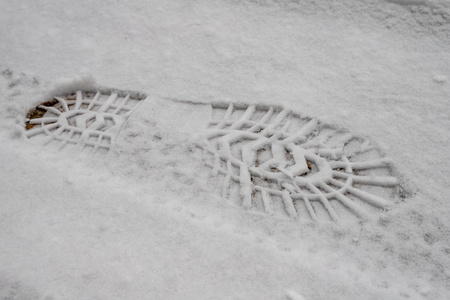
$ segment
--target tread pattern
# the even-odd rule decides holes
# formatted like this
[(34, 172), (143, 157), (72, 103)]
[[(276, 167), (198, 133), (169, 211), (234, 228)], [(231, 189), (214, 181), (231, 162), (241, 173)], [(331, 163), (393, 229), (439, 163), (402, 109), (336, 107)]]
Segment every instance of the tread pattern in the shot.
[[(285, 214), (296, 219), (302, 209), (313, 220), (317, 221), (322, 216), (326, 215), (333, 220), (338, 220), (339, 216), (335, 208), (337, 203), (354, 215), (363, 218), (369, 218), (368, 206), (379, 209), (389, 209), (391, 202), (366, 190), (365, 187), (393, 188), (397, 185), (397, 178), (392, 176), (391, 160), (385, 157), (366, 140), (352, 135), (345, 131), (320, 122), (315, 119), (307, 118), (281, 107), (269, 107), (250, 105), (230, 104), (212, 104), (212, 120), (203, 135), (203, 140), (199, 145), (204, 151), (206, 165), (211, 167), (213, 176), (220, 179), (222, 197), (231, 198), (232, 191), (237, 190), (242, 207), (262, 210), (269, 214), (274, 214), (274, 207), (282, 207)], [(318, 214), (321, 209), (326, 213)]]
[(60, 150), (67, 145), (77, 145), (81, 148), (90, 148), (93, 150), (103, 150), (108, 151), (111, 147), (121, 128), (127, 119), (136, 108), (142, 98), (133, 97), (129, 94), (123, 95), (116, 93), (86, 92), (79, 91), (60, 97), (54, 97), (54, 99), (43, 103), (28, 113), (26, 121), (27, 137), (42, 141), (44, 145), (51, 143), (57, 143)]

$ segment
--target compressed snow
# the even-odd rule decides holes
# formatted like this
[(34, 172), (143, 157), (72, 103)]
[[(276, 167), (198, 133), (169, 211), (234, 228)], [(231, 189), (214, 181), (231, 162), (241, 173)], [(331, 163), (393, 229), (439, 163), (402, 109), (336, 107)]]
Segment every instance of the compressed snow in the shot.
[(402, 5), (422, 5), (426, 4), (427, 1), (425, 0), (387, 0), (390, 2)]
[(287, 291), (286, 294), (290, 300), (304, 300), (306, 299), (302, 296), (293, 291)]
[[(446, 1), (435, 0), (398, 5), (392, 1), (353, 0), (345, 1), (175, 1), (104, 3), (89, 1), (4, 1), (0, 13), (0, 171), (0, 297), (12, 299), (287, 299), (448, 299), (450, 294), (449, 176), (450, 172), (448, 103), (450, 67), (450, 7)], [(223, 200), (224, 183), (217, 181), (202, 159), (197, 128), (206, 128), (208, 120), (202, 117), (211, 113), (209, 103), (280, 106), (364, 137), (371, 142), (359, 147), (368, 151), (375, 145), (392, 160), (400, 186), (388, 199), (394, 203), (389, 211), (372, 210), (373, 219), (363, 220), (342, 216), (337, 223), (317, 215), (318, 223), (299, 215), (297, 219), (269, 216), (280, 208), (268, 206), (260, 212), (242, 209), (240, 199)], [(123, 125), (114, 145), (106, 155), (99, 153), (74, 153), (48, 145), (44, 147), (25, 137), (25, 116), (30, 109), (52, 97), (76, 90), (135, 91), (149, 96)]]
[(445, 83), (447, 80), (447, 76), (443, 75), (436, 75), (433, 77), (433, 81), (435, 81), (437, 83)]

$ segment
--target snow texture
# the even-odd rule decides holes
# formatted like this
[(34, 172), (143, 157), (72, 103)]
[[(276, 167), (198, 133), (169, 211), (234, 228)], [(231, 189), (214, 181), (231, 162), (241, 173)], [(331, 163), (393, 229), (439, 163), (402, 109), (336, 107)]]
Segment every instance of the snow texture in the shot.
[[(336, 1), (322, 0), (286, 1), (276, 0), (68, 1), (1, 0), (0, 8), (0, 260), (0, 299), (290, 299), (301, 296), (306, 299), (450, 299), (450, 184), (450, 123), (449, 119), (450, 71), (450, 4), (449, 0), (404, 1), (354, 0)], [(122, 126), (110, 148), (86, 153), (76, 151), (80, 144), (68, 143), (59, 151), (60, 140), (41, 147), (42, 134), (25, 137), (36, 126), (26, 131), (27, 113), (56, 96), (62, 99), (81, 90), (84, 101), (90, 101), (98, 90), (105, 99), (116, 92), (120, 101), (129, 93), (131, 99), (144, 98)], [(336, 223), (322, 201), (326, 187), (315, 186), (321, 193), (298, 187), (320, 199), (309, 201), (318, 221), (313, 221), (304, 200), (295, 198), (295, 178), (323, 177), (308, 160), (307, 155), (332, 167), (332, 178), (356, 190), (343, 194), (369, 216), (361, 219), (339, 199), (326, 199), (338, 216)], [(248, 121), (238, 122), (249, 106), (255, 111), (250, 119), (259, 124), (271, 107), (276, 115), (285, 110), (291, 123), (286, 129), (294, 145), (289, 148), (276, 139), (259, 152), (246, 145), (272, 138), (250, 130)], [(222, 151), (204, 155), (202, 147), (214, 146), (221, 136), (208, 140), (203, 134), (216, 130), (210, 121), (222, 121), (230, 103), (240, 115), (230, 118), (241, 141), (232, 143), (232, 133), (224, 134), (230, 143), (232, 160)], [(329, 125), (330, 139), (322, 146), (306, 147), (295, 135), (308, 123), (317, 130)], [(268, 172), (277, 180), (268, 180), (252, 171), (275, 158), (278, 165)], [(382, 185), (370, 185), (366, 180), (381, 183), (376, 177), (396, 177), (397, 186), (391, 178)], [(346, 133), (358, 138), (347, 144), (337, 143)], [(383, 212), (378, 199), (383, 199), (391, 209)], [(308, 138), (326, 134), (313, 130)], [(375, 201), (360, 191), (376, 196)], [(345, 172), (349, 162), (353, 172)], [(269, 189), (254, 189), (273, 184)]]

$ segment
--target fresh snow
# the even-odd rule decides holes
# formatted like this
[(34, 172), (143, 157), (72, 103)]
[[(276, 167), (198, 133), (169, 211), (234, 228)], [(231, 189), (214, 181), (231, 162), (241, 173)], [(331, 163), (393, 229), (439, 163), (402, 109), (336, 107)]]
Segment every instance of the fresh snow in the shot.
[[(448, 299), (450, 295), (450, 162), (450, 82), (450, 3), (445, 0), (403, 1), (356, 0), (256, 1), (203, 0), (191, 1), (16, 1), (2, 0), (0, 14), (0, 250), (0, 299)], [(326, 174), (306, 166), (314, 159), (332, 169), (333, 187), (343, 185), (347, 192), (330, 195), (327, 184), (294, 184), (304, 170), (319, 179)], [(30, 121), (34, 127), (26, 131), (27, 113), (59, 96), (60, 114), (50, 108), (42, 121)], [(73, 135), (41, 145), (47, 131), (29, 132), (64, 119), (68, 120), (61, 130)], [(325, 125), (330, 127), (327, 139), (314, 141), (314, 134)], [(80, 151), (89, 139), (84, 123), (98, 140)], [(78, 111), (74, 119), (63, 111), (65, 106)], [(270, 140), (271, 132), (279, 130), (279, 138)], [(128, 107), (127, 94), (137, 105)], [(125, 106), (130, 115), (118, 117)], [(267, 170), (276, 175), (271, 183)], [(89, 108), (98, 91), (101, 95)], [(75, 93), (69, 103), (65, 96)], [(246, 154), (239, 160), (236, 151)], [(350, 179), (355, 185), (344, 185)]]

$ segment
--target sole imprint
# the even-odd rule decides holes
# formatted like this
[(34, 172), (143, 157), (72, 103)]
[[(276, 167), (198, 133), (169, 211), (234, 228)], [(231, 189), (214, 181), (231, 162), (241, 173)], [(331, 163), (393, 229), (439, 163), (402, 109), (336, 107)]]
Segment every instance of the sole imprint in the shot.
[(349, 214), (366, 219), (375, 211), (389, 209), (392, 203), (385, 198), (390, 198), (397, 183), (397, 179), (391, 175), (391, 160), (383, 156), (380, 151), (366, 140), (352, 135), (345, 131), (279, 107), (267, 107), (251, 105), (223, 104), (212, 104), (212, 119), (203, 134), (203, 141), (198, 144), (204, 151), (206, 165), (211, 167), (213, 176), (217, 177), (221, 183), (221, 193), (224, 198), (237, 199), (243, 207), (272, 214), (281, 209), (283, 214), (294, 218), (305, 216), (315, 221), (326, 217), (336, 221), (343, 215)]
[[(308, 218), (313, 220), (328, 219), (337, 220), (350, 215), (368, 219), (373, 213), (390, 208), (398, 180), (394, 177), (390, 159), (385, 157), (380, 150), (365, 139), (352, 135), (346, 131), (280, 107), (273, 107), (227, 103), (205, 104), (173, 101), (153, 100), (145, 102), (145, 111), (157, 111), (154, 120), (173, 130), (193, 132), (204, 129), (198, 144), (203, 150), (205, 163), (210, 167), (223, 197), (250, 210), (295, 218)], [(113, 145), (123, 125), (145, 97), (137, 93), (77, 91), (42, 103), (28, 113), (26, 121), (26, 136), (43, 144), (55, 144), (60, 148), (71, 147), (75, 149), (108, 152)], [(178, 117), (172, 118), (165, 117), (172, 114)]]
[(121, 130), (122, 126), (144, 97), (142, 95), (120, 92), (90, 92), (76, 91), (78, 92), (64, 95), (42, 103), (28, 113), (26, 120), (26, 136), (31, 139), (38, 141), (45, 145), (52, 143), (57, 144), (60, 149), (69, 146), (75, 146), (82, 150), (87, 148), (96, 151), (100, 151), (107, 152), (113, 145), (116, 138)]

